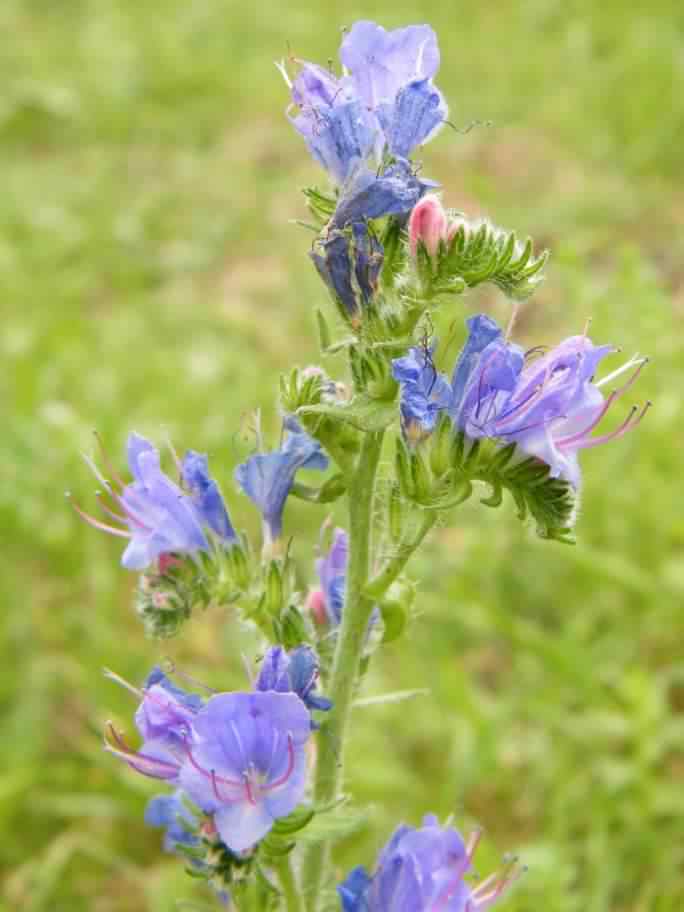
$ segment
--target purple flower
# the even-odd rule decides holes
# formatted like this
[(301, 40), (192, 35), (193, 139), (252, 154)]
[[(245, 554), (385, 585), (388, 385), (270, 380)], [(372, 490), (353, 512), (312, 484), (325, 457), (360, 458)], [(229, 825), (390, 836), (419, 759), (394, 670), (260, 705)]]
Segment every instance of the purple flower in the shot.
[(328, 624), (337, 627), (341, 622), (346, 586), (346, 574), (348, 558), (348, 535), (342, 528), (335, 528), (332, 544), (327, 554), (316, 561), (316, 570), (319, 577)]
[(240, 487), (259, 509), (263, 516), (266, 542), (273, 542), (279, 538), (282, 530), (282, 517), (286, 500), (295, 478), (297, 471), (301, 468), (324, 470), (328, 467), (328, 460), (317, 441), (301, 430), (296, 422), (291, 421), (285, 424), (290, 430), (284, 445), (278, 450), (267, 453), (258, 453), (237, 467), (235, 477)]
[[(431, 138), (446, 119), (447, 109), (443, 98), (431, 81), (439, 66), (439, 52), (435, 34), (428, 26), (420, 25), (388, 32), (374, 22), (360, 21), (345, 35), (340, 50), (340, 58), (347, 74), (338, 80), (331, 72), (305, 61), (292, 83), (282, 66), (282, 72), (290, 86), (292, 101), (298, 112), (291, 120), (298, 131), (303, 135), (312, 154), (341, 186), (361, 175), (368, 181), (372, 176), (364, 164), (374, 156), (376, 168), (382, 162), (384, 151), (398, 158), (408, 158), (415, 147)], [(390, 188), (379, 187), (375, 192), (389, 205)], [(336, 220), (339, 227), (352, 219), (346, 221)], [(376, 199), (375, 208), (382, 208)], [(383, 214), (393, 214), (388, 208)]]
[(414, 25), (388, 32), (374, 22), (362, 20), (355, 23), (343, 39), (340, 49), (340, 61), (351, 72), (351, 80), (358, 95), (369, 109), (375, 109), (382, 103), (393, 102), (403, 87), (417, 80), (431, 79), (439, 69), (440, 57), (436, 35), (428, 25)]
[[(489, 437), (508, 443), (515, 442), (523, 453), (534, 456), (549, 465), (551, 477), (561, 477), (577, 488), (580, 482), (578, 452), (622, 436), (638, 425), (650, 404), (639, 410), (634, 406), (624, 422), (612, 432), (594, 437), (592, 433), (616, 399), (632, 386), (647, 360), (635, 358), (598, 383), (593, 380), (598, 364), (616, 349), (609, 345), (595, 346), (586, 335), (570, 337), (539, 359), (533, 360), (538, 348), (525, 353), (520, 347), (504, 340), (502, 330), (489, 318), (481, 315), (468, 321), (469, 336), (457, 363), (452, 380), (452, 399), (449, 410), (455, 425), (472, 438)], [(628, 381), (605, 398), (599, 388), (629, 369), (633, 371)]]
[(237, 542), (237, 536), (229, 518), (224, 501), (215, 480), (209, 475), (208, 466), (208, 460), (206, 455), (189, 450), (183, 459), (181, 468), (183, 480), (189, 491), (193, 503), (203, 523), (225, 543), (230, 544)]
[(309, 712), (302, 701), (293, 693), (223, 693), (212, 697), (193, 719), (193, 730), (196, 740), (188, 750), (180, 775), (180, 783), (191, 798), (206, 813), (211, 813), (221, 839), (231, 851), (240, 852), (250, 848), (268, 833), (275, 820), (290, 813), (303, 798), (305, 787), (306, 765), (305, 747), (311, 730)]
[(117, 512), (101, 500), (100, 505), (104, 512), (122, 525), (114, 526), (100, 521), (86, 514), (77, 506), (76, 511), (92, 526), (130, 540), (122, 557), (122, 565), (131, 570), (142, 570), (159, 558), (170, 553), (191, 554), (209, 547), (202, 526), (202, 521), (191, 499), (161, 470), (159, 453), (148, 440), (132, 432), (128, 439), (128, 460), (133, 482), (127, 485), (111, 470), (114, 483), (106, 479), (91, 461), (87, 461), (116, 506), (122, 512)]
[(411, 348), (404, 357), (392, 361), (393, 377), (400, 383), (401, 397), (400, 404), (403, 432), (406, 440), (413, 444), (431, 433), (434, 429), (439, 415), (448, 409), (451, 399), (451, 387), (446, 377), (437, 371), (432, 358), (432, 350), (417, 347)]
[(164, 828), (164, 848), (166, 852), (174, 853), (179, 845), (193, 847), (200, 844), (200, 840), (195, 831), (198, 823), (197, 818), (191, 813), (182, 800), (183, 792), (177, 789), (174, 793), (154, 796), (147, 804), (144, 816), (145, 823), (152, 827)]
[(310, 710), (329, 711), (333, 705), (331, 701), (314, 693), (319, 675), (319, 666), (317, 656), (309, 646), (300, 646), (288, 653), (283, 647), (277, 646), (269, 649), (265, 654), (255, 686), (256, 691), (264, 692), (273, 691), (283, 693), (295, 693)]
[(375, 873), (370, 877), (363, 867), (356, 867), (337, 889), (343, 912), (467, 912), (476, 912), (489, 908), (518, 874), (513, 863), (502, 872), (491, 876), (475, 887), (466, 883), (464, 877), (471, 869), (473, 855), (479, 840), (479, 833), (475, 833), (467, 845), (455, 830), (440, 827), (436, 817), (429, 815), (424, 818), (422, 827), (417, 829), (404, 825), (398, 827), (379, 856)]
[(199, 696), (187, 693), (173, 684), (159, 668), (155, 667), (148, 677), (142, 690), (138, 690), (113, 672), (106, 672), (107, 676), (141, 698), (141, 702), (135, 714), (135, 724), (144, 742), (138, 751), (131, 748), (110, 722), (107, 726), (106, 749), (125, 762), (136, 771), (148, 777), (162, 779), (173, 783), (177, 782), (181, 767), (187, 756), (188, 745), (193, 741), (193, 721), (203, 702)]

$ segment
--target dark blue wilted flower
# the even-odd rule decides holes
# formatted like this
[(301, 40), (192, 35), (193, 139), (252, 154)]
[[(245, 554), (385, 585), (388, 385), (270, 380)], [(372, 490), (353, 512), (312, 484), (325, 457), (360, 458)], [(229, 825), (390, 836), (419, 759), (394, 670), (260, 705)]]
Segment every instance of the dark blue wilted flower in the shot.
[(473, 855), (479, 839), (479, 833), (475, 833), (467, 845), (455, 829), (440, 827), (436, 817), (429, 815), (424, 818), (422, 827), (417, 829), (404, 825), (398, 827), (379, 856), (375, 873), (371, 877), (362, 866), (355, 868), (337, 889), (343, 912), (452, 912), (482, 912), (494, 903), (518, 874), (514, 863), (507, 866), (501, 873), (492, 875), (477, 886), (466, 883), (465, 876), (471, 871)]
[(426, 191), (438, 186), (434, 181), (421, 179), (406, 160), (398, 160), (379, 173), (366, 169), (359, 170), (344, 188), (330, 224), (339, 228), (367, 219), (374, 219), (390, 215), (407, 216)]
[(86, 460), (121, 513), (107, 505), (102, 497), (100, 504), (105, 513), (122, 525), (118, 527), (102, 522), (86, 514), (77, 506), (78, 513), (92, 526), (130, 540), (122, 557), (122, 565), (131, 570), (142, 570), (161, 557), (170, 553), (189, 554), (209, 548), (202, 526), (202, 521), (191, 499), (161, 470), (159, 452), (150, 442), (140, 435), (133, 433), (128, 438), (128, 460), (133, 482), (127, 485), (112, 471), (113, 481), (106, 479), (90, 459)]
[(219, 694), (210, 698), (193, 720), (194, 743), (189, 747), (180, 775), (180, 783), (193, 801), (206, 813), (212, 814), (220, 838), (232, 852), (248, 850), (268, 833), (276, 819), (288, 815), (303, 798), (306, 784), (306, 746), (311, 730), (309, 710), (294, 693), (256, 692)]
[(378, 281), (383, 263), (383, 246), (369, 230), (366, 222), (356, 222), (346, 231), (332, 229), (319, 239), (311, 253), (311, 257), (322, 279), (328, 287), (342, 314), (352, 325), (356, 325), (362, 311), (369, 306), (377, 291)]
[(204, 524), (226, 544), (237, 542), (237, 536), (231, 522), (222, 496), (216, 482), (209, 474), (207, 455), (190, 450), (184, 456), (181, 468), (183, 480), (189, 490), (191, 498)]
[(403, 434), (409, 443), (416, 443), (433, 431), (440, 414), (448, 409), (451, 399), (451, 387), (446, 377), (437, 370), (432, 358), (434, 348), (429, 350), (421, 347), (411, 348), (406, 356), (392, 361), (393, 376), (399, 384), (401, 393), (400, 404)]
[(279, 645), (268, 649), (263, 659), (259, 675), (255, 684), (255, 690), (263, 692), (272, 691), (283, 693), (293, 692), (302, 700), (309, 710), (328, 711), (333, 705), (331, 701), (315, 693), (319, 672), (319, 663), (315, 653), (309, 646), (300, 646), (289, 652)]
[(243, 491), (261, 511), (264, 522), (264, 536), (267, 544), (279, 539), (282, 529), (282, 519), (285, 503), (298, 470), (302, 468), (324, 470), (328, 467), (328, 460), (319, 443), (303, 431), (295, 423), (285, 423), (290, 429), (284, 445), (278, 450), (267, 453), (258, 453), (237, 467), (235, 474), (237, 482)]
[[(538, 348), (526, 353), (518, 346), (506, 341), (500, 328), (489, 317), (479, 316), (469, 320), (469, 335), (453, 375), (450, 414), (456, 426), (472, 438), (487, 437), (498, 439), (505, 443), (515, 442), (522, 453), (534, 456), (549, 465), (551, 476), (564, 478), (577, 488), (580, 483), (578, 452), (620, 437), (640, 423), (649, 406), (633, 408), (624, 422), (612, 432), (597, 436), (591, 434), (615, 400), (633, 385), (647, 360), (636, 357), (601, 381), (593, 382), (598, 363), (616, 350), (611, 345), (595, 346), (586, 335), (568, 338), (540, 358), (533, 360)], [(629, 369), (632, 373), (627, 382), (604, 398), (599, 388)]]

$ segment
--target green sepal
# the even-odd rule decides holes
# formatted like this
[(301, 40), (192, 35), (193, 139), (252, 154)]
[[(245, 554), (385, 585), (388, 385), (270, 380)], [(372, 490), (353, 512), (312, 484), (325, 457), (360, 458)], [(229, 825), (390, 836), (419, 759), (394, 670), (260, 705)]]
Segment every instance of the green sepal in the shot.
[(271, 831), (274, 835), (281, 836), (291, 835), (301, 830), (309, 824), (314, 817), (316, 812), (312, 806), (300, 805), (287, 816), (276, 820)]
[(306, 501), (320, 504), (331, 503), (337, 500), (346, 492), (347, 486), (344, 477), (341, 473), (337, 473), (318, 488), (307, 486), (295, 481), (290, 490), (291, 495)]
[(329, 327), (326, 318), (320, 309), (317, 307), (315, 312), (318, 332), (320, 349), (322, 353), (329, 353), (332, 343), (332, 339)]

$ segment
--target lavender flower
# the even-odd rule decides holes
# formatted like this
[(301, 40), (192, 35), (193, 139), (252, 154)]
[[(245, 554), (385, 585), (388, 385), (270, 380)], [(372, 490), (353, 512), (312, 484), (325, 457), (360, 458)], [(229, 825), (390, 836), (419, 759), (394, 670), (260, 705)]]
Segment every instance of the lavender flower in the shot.
[(231, 522), (223, 499), (216, 482), (209, 474), (208, 467), (208, 460), (206, 455), (189, 450), (184, 457), (181, 468), (183, 480), (189, 491), (194, 505), (204, 525), (210, 529), (225, 544), (232, 544), (237, 542), (237, 536)]
[(277, 646), (269, 649), (264, 656), (259, 675), (255, 684), (255, 690), (262, 692), (273, 691), (283, 693), (295, 693), (310, 710), (328, 711), (333, 705), (331, 701), (314, 693), (319, 675), (319, 667), (316, 655), (309, 646), (300, 646), (288, 653), (283, 647)]
[(202, 705), (201, 697), (187, 693), (173, 684), (159, 668), (155, 668), (148, 677), (143, 689), (139, 690), (114, 673), (107, 670), (107, 676), (140, 697), (141, 701), (135, 715), (136, 726), (144, 741), (138, 752), (128, 745), (122, 734), (115, 729), (112, 723), (108, 723), (105, 745), (107, 750), (127, 763), (131, 768), (145, 776), (160, 779), (177, 784), (181, 768), (187, 757), (188, 747), (194, 739), (193, 726), (196, 715)]
[(409, 443), (416, 443), (434, 430), (439, 415), (448, 409), (451, 399), (451, 387), (446, 377), (437, 370), (432, 359), (433, 349), (415, 347), (410, 349), (406, 356), (392, 361), (393, 376), (399, 382), (401, 394), (400, 404), (403, 434)]
[(514, 864), (510, 864), (499, 874), (494, 874), (475, 887), (466, 884), (464, 877), (471, 869), (473, 856), (479, 840), (479, 833), (475, 833), (466, 845), (456, 830), (440, 827), (436, 817), (429, 815), (424, 818), (422, 827), (417, 829), (404, 825), (398, 827), (379, 856), (375, 873), (371, 877), (362, 866), (355, 868), (337, 889), (343, 912), (467, 912), (479, 912), (490, 907), (517, 875)]
[(275, 820), (290, 813), (304, 796), (306, 766), (305, 747), (311, 730), (309, 712), (302, 701), (293, 693), (226, 693), (213, 696), (194, 718), (193, 731), (197, 740), (188, 749), (179, 782), (191, 798), (204, 812), (213, 814), (214, 822), (222, 841), (234, 852), (240, 852), (250, 848), (268, 833)]
[[(340, 228), (360, 220), (408, 213), (431, 182), (420, 181), (406, 161), (415, 147), (431, 138), (446, 119), (447, 109), (443, 97), (431, 82), (439, 66), (439, 54), (435, 33), (427, 26), (414, 26), (389, 32), (372, 22), (360, 21), (355, 24), (344, 38), (340, 50), (341, 61), (349, 74), (340, 78), (314, 64), (303, 62), (297, 76), (291, 81), (282, 67), (297, 113), (290, 119), (303, 136), (313, 156), (344, 190), (331, 225)], [(398, 160), (388, 167), (382, 167), (386, 153)]]
[[(634, 406), (625, 421), (614, 431), (595, 437), (592, 433), (616, 399), (629, 389), (637, 379), (647, 360), (636, 357), (596, 384), (594, 377), (597, 367), (604, 358), (616, 350), (610, 345), (595, 346), (586, 335), (570, 337), (536, 361), (530, 358), (539, 350), (524, 353), (520, 347), (504, 340), (502, 330), (489, 318), (481, 315), (468, 321), (469, 337), (457, 363), (452, 380), (452, 399), (449, 411), (455, 424), (471, 438), (488, 437), (498, 439), (506, 443), (515, 442), (523, 453), (536, 457), (549, 465), (551, 477), (562, 477), (576, 488), (580, 485), (579, 452), (620, 437), (638, 425), (648, 410), (649, 402), (640, 410)], [(632, 373), (627, 382), (604, 398), (600, 387), (630, 369)]]
[(278, 450), (267, 453), (258, 453), (237, 467), (235, 477), (243, 491), (261, 511), (263, 517), (266, 543), (270, 543), (279, 539), (282, 529), (282, 517), (286, 500), (298, 470), (302, 468), (325, 470), (329, 462), (317, 441), (301, 430), (295, 422), (291, 421), (285, 424), (290, 430), (284, 445)]
[(129, 437), (127, 446), (129, 467), (134, 480), (128, 485), (112, 470), (113, 483), (106, 479), (93, 462), (86, 457), (87, 462), (121, 513), (115, 511), (101, 499), (99, 504), (105, 513), (122, 525), (116, 526), (102, 522), (87, 514), (76, 505), (75, 510), (92, 526), (129, 540), (121, 561), (123, 566), (131, 570), (142, 570), (160, 557), (172, 553), (189, 554), (209, 548), (202, 526), (201, 518), (191, 500), (161, 471), (159, 451), (142, 436), (132, 433)]

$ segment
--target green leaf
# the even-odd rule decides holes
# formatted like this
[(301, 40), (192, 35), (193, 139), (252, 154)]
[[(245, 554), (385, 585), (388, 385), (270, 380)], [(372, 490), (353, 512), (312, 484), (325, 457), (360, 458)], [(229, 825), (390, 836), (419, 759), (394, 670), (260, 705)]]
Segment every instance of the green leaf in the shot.
[(300, 407), (297, 411), (297, 415), (308, 416), (321, 416), (341, 420), (359, 430), (367, 432), (376, 432), (384, 430), (396, 419), (398, 413), (396, 403), (383, 400), (376, 400), (359, 393), (349, 404), (325, 403)]

